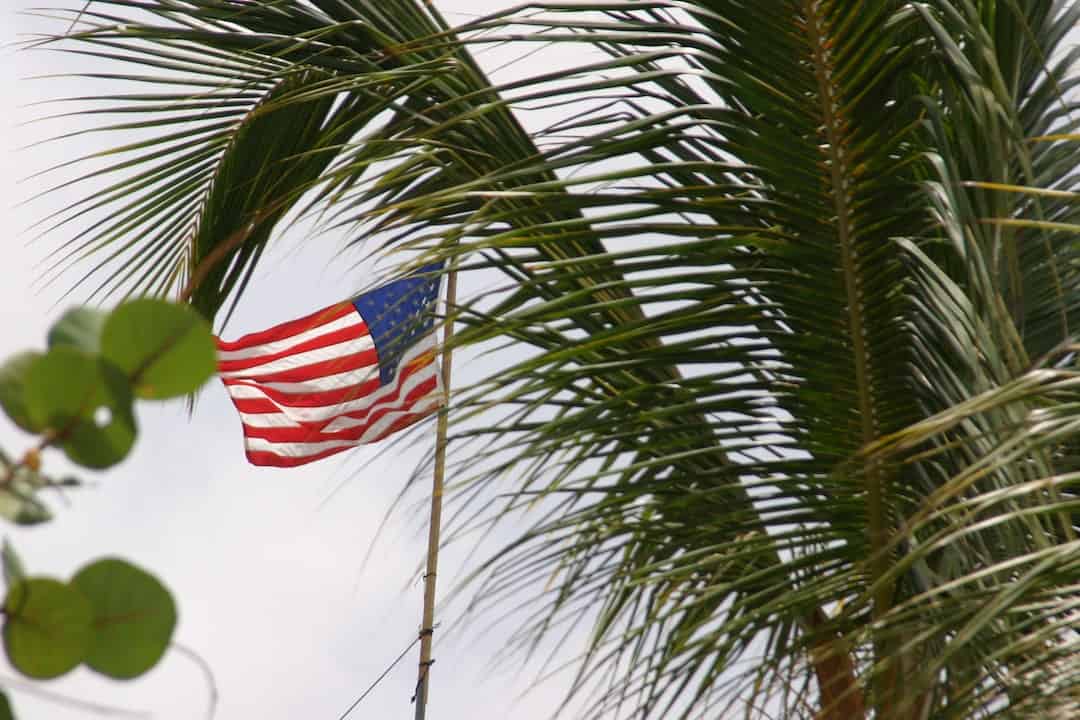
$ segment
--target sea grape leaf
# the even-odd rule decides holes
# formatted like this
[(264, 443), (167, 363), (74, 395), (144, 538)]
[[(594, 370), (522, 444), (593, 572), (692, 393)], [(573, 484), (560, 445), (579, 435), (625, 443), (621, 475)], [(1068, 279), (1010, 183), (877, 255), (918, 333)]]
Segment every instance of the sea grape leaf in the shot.
[(151, 669), (160, 659), (170, 644), (177, 619), (176, 606), (170, 593), (156, 577), (122, 559), (106, 558), (87, 565), (75, 575), (72, 582), (90, 602), (94, 617), (95, 637), (85, 661), (88, 666), (98, 672), (117, 679), (133, 678)]
[(144, 297), (122, 304), (109, 315), (102, 334), (102, 354), (127, 374), (138, 398), (165, 399), (191, 394), (216, 372), (216, 346), (207, 321), (190, 307)]
[(94, 635), (91, 605), (80, 591), (70, 585), (48, 578), (31, 578), (18, 583), (9, 589), (4, 604), (5, 619), (2, 633), (5, 649), (12, 665), (26, 676), (37, 679), (53, 678), (65, 674), (84, 660)]

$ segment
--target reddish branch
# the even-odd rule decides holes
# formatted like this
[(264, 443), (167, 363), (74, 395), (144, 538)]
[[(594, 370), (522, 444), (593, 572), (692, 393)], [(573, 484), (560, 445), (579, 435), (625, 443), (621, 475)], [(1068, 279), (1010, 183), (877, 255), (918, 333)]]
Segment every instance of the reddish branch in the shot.
[(827, 629), (829, 618), (823, 610), (817, 609), (807, 622), (812, 638), (810, 657), (818, 683), (820, 699), (820, 707), (815, 720), (862, 720), (866, 715), (863, 693), (856, 674), (849, 647), (839, 632)]

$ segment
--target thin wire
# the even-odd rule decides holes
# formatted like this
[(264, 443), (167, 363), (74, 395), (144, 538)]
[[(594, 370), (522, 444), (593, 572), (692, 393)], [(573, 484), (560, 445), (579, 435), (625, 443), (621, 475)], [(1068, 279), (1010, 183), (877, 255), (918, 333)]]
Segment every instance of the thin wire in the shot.
[(132, 710), (100, 704), (61, 694), (13, 677), (0, 676), (0, 686), (6, 689), (24, 693), (35, 696), (47, 701), (103, 716), (134, 718), (142, 720), (149, 720), (154, 716), (150, 711)]
[(353, 702), (345, 712), (340, 716), (338, 720), (344, 720), (359, 704), (393, 669), (412, 649), (419, 641), (421, 636), (417, 636), (409, 645), (363, 693), (357, 700)]
[(191, 648), (181, 644), (173, 642), (170, 647), (187, 657), (195, 663), (200, 669), (204, 675), (208, 686), (209, 698), (206, 719), (211, 720), (216, 716), (216, 711), (219, 701), (219, 693), (212, 669), (208, 662), (204, 658)]

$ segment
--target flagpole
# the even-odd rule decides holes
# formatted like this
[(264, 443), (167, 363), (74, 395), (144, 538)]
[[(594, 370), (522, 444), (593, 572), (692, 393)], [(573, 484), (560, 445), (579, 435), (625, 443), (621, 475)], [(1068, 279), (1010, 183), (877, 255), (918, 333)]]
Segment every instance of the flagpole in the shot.
[(457, 273), (452, 264), (448, 276), (445, 304), (445, 319), (441, 369), (444, 401), (437, 415), (437, 425), (427, 559), (424, 580), (424, 597), (422, 623), (420, 634), (420, 656), (415, 701), (415, 720), (425, 720), (430, 673), (433, 662), (431, 657), (437, 568), (440, 543), (441, 519), (447, 438), (448, 410), (451, 382), (451, 364), (452, 356), (450, 346), (454, 330), (452, 314), (456, 299)]

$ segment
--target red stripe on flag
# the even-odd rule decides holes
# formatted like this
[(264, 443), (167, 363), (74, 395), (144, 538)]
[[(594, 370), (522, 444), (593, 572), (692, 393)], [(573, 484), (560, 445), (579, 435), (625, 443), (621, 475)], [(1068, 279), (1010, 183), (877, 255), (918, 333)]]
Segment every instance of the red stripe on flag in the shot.
[[(253, 465), (276, 467), (294, 467), (306, 464), (354, 448), (356, 444), (347, 444), (339, 447), (326, 449), (309, 455), (294, 456), (290, 455), (282, 455), (266, 450), (246, 450), (246, 456)], [(390, 435), (430, 416), (430, 410), (422, 413), (408, 413), (387, 427), (383, 432), (371, 438), (366, 442), (371, 443), (380, 441)]]
[[(363, 398), (383, 387), (377, 376), (372, 379), (355, 385), (312, 393), (290, 393), (263, 386), (262, 382), (270, 382), (264, 376), (256, 380), (239, 378), (227, 378), (222, 381), (227, 385), (244, 385), (255, 388), (279, 405), (290, 407), (307, 408), (335, 405)], [(411, 364), (398, 374), (398, 383), (403, 382), (427, 366), (416, 366)], [(345, 416), (355, 416), (350, 413), (341, 413)], [(262, 412), (257, 409), (250, 412)], [(396, 398), (396, 393), (392, 396), (386, 396)], [(378, 402), (384, 402), (381, 397)]]
[(401, 407), (395, 407), (398, 397), (397, 392), (392, 399), (388, 398), (385, 404), (381, 402), (372, 409), (369, 416), (358, 418), (366, 421), (359, 425), (340, 430), (329, 432), (319, 429), (326, 426), (329, 422), (311, 423), (298, 423), (293, 427), (263, 427), (244, 425), (244, 432), (246, 437), (263, 439), (275, 443), (304, 443), (343, 440), (348, 441), (357, 440), (387, 413), (406, 411), (420, 399), (431, 394), (437, 387), (437, 380), (433, 378), (410, 391)]
[(323, 348), (365, 337), (369, 334), (366, 325), (362, 324), (341, 329), (306, 341), (278, 352), (265, 354), (243, 359), (233, 360), (221, 360), (218, 364), (218, 372), (234, 372), (257, 367), (263, 364), (299, 353)]
[(284, 456), (267, 451), (247, 451), (246, 456), (251, 464), (259, 466), (280, 467), (284, 468), (295, 467), (319, 460), (352, 448), (354, 446), (346, 445), (341, 447), (329, 449), (310, 455), (296, 457)]
[(355, 306), (350, 302), (342, 302), (323, 309), (302, 318), (286, 322), (266, 330), (248, 334), (235, 341), (225, 341), (217, 339), (218, 349), (228, 351), (245, 349), (252, 346), (280, 340), (306, 331), (340, 318), (352, 312), (356, 312)]
[(391, 424), (386, 430), (368, 441), (370, 443), (375, 443), (394, 433), (407, 427), (412, 424), (429, 416), (432, 411), (428, 411), (421, 414), (410, 414)]
[(298, 382), (313, 381), (320, 377), (339, 374), (344, 372), (377, 366), (377, 354), (375, 348), (357, 353), (349, 354), (328, 360), (313, 363), (271, 373), (261, 374), (254, 372), (249, 376), (241, 376), (221, 379), (224, 384), (242, 384), (236, 381), (244, 381), (248, 384), (253, 384), (279, 382)]

